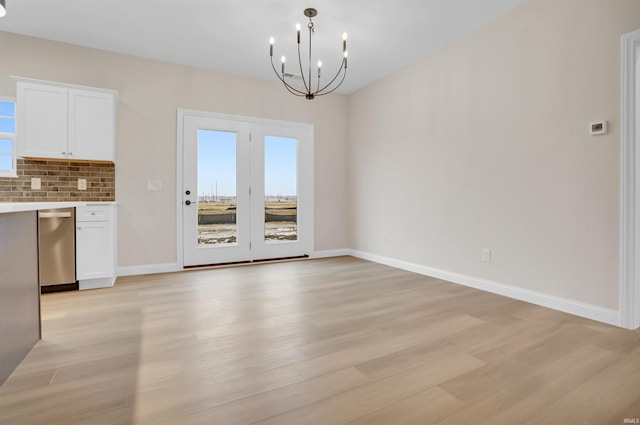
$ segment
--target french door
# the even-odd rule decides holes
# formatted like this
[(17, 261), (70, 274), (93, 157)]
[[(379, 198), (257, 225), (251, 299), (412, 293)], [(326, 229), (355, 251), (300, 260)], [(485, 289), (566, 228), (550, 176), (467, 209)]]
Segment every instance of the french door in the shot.
[(182, 191), (181, 195), (183, 266), (206, 265), (301, 256), (310, 254), (313, 246), (313, 153), (312, 126), (305, 125), (191, 112), (185, 112), (178, 115), (182, 122)]

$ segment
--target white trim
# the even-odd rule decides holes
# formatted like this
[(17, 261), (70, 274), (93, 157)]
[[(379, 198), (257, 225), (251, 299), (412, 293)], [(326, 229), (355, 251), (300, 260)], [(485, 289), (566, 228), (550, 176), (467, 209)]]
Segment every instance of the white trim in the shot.
[(336, 249), (334, 250), (325, 250), (315, 251), (310, 254), (309, 258), (311, 259), (332, 258), (330, 257), (349, 256), (353, 252), (349, 249)]
[(473, 277), (417, 264), (385, 257), (356, 250), (350, 250), (350, 254), (355, 257), (382, 264), (423, 275), (440, 279), (519, 300), (560, 311), (617, 326), (620, 322), (620, 316), (618, 311), (549, 295), (542, 293)]
[(636, 145), (638, 136), (636, 108), (637, 89), (636, 85), (638, 60), (640, 60), (640, 30), (622, 36), (622, 83), (621, 140), (621, 189), (620, 286), (620, 325), (629, 329), (634, 329), (640, 327), (640, 264), (640, 252), (635, 248), (640, 246), (640, 223), (638, 219), (640, 198), (640, 173), (638, 169), (640, 162), (638, 158), (640, 152)]
[(163, 264), (154, 264), (134, 266), (118, 267), (117, 272), (117, 277), (130, 276), (152, 274), (167, 273), (181, 271), (184, 269), (177, 263), (165, 263)]
[(79, 280), (78, 282), (79, 286), (79, 290), (88, 290), (93, 289), (106, 288), (114, 286), (115, 281), (117, 277), (106, 277), (108, 278), (87, 279)]
[(248, 116), (227, 114), (185, 109), (178, 109), (178, 117), (188, 115), (205, 118), (211, 118), (223, 120), (245, 122), (249, 122), (252, 124), (271, 126), (285, 126), (299, 128), (305, 130), (309, 129), (310, 125), (313, 130), (313, 124), (295, 122), (261, 118)]
[(176, 208), (176, 253), (177, 265), (180, 269), (184, 269), (183, 222), (182, 192), (183, 188), (183, 164), (184, 154), (183, 150), (184, 142), (184, 117), (190, 113), (190, 111), (182, 109), (177, 109), (177, 147), (176, 156), (177, 160), (176, 167), (176, 196), (175, 200)]

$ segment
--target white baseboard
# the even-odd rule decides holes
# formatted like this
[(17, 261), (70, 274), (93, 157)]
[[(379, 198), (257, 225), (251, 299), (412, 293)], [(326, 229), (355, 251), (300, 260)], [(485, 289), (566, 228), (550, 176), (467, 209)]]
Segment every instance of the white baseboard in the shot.
[(111, 287), (114, 285), (116, 278), (114, 277), (108, 277), (106, 278), (89, 279), (83, 280), (78, 280), (79, 290), (84, 290), (104, 288)]
[(174, 272), (183, 270), (184, 269), (177, 264), (179, 263), (165, 263), (163, 264), (155, 264), (135, 266), (118, 267), (118, 276), (132, 276), (137, 275), (152, 274)]
[(619, 311), (604, 308), (542, 293), (473, 277), (390, 258), (355, 250), (348, 250), (350, 255), (359, 258), (420, 274), (440, 279), (508, 297), (582, 317), (621, 327), (621, 316)]
[(335, 257), (352, 255), (351, 250), (347, 249), (337, 249), (333, 250), (325, 250), (315, 251), (308, 257), (311, 259), (315, 259)]

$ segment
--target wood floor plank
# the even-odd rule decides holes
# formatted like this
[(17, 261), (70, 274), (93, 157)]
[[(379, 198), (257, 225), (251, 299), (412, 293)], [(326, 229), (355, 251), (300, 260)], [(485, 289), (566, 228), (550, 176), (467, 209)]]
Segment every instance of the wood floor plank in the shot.
[[(349, 368), (313, 378), (294, 384), (217, 406), (199, 406), (193, 409), (192, 413), (180, 416), (160, 423), (170, 425), (207, 425), (211, 424), (240, 425), (249, 424), (287, 412), (300, 407), (313, 405), (336, 394), (342, 394), (350, 389), (359, 387), (369, 381), (367, 378), (354, 368)], [(140, 423), (148, 423), (146, 417), (141, 417), (137, 415), (135, 419), (140, 419)]]
[(348, 424), (449, 425), (463, 423), (494, 424), (619, 424), (640, 417), (640, 334), (511, 299), (354, 258), (340, 257), (119, 278), (114, 288), (43, 295), (42, 300), (43, 337), (0, 389), (0, 423), (4, 425), (61, 424), (148, 425)]
[(348, 423), (347, 425), (416, 425), (433, 424), (446, 417), (453, 415), (463, 407), (464, 403), (454, 397), (439, 387), (436, 386), (408, 398), (404, 399), (397, 403), (381, 409)]
[(337, 394), (321, 401), (255, 423), (262, 425), (286, 424), (309, 425), (321, 424), (326, 425), (335, 425), (347, 423), (377, 411), (383, 406), (393, 405), (424, 391), (430, 389), (447, 380), (451, 379), (464, 373), (481, 367), (485, 364), (474, 357), (464, 354), (455, 354), (450, 356), (443, 357), (419, 366), (361, 386), (344, 394)]

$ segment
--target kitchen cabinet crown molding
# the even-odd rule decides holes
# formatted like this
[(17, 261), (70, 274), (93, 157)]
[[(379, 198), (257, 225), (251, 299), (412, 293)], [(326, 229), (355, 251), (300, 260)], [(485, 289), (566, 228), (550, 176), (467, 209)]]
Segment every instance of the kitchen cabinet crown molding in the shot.
[(10, 78), (18, 82), (23, 82), (27, 83), (40, 84), (70, 89), (90, 90), (91, 91), (107, 93), (113, 95), (116, 103), (120, 102), (119, 101), (119, 92), (114, 89), (110, 89), (66, 83), (49, 81), (45, 80), (16, 76), (11, 76)]

